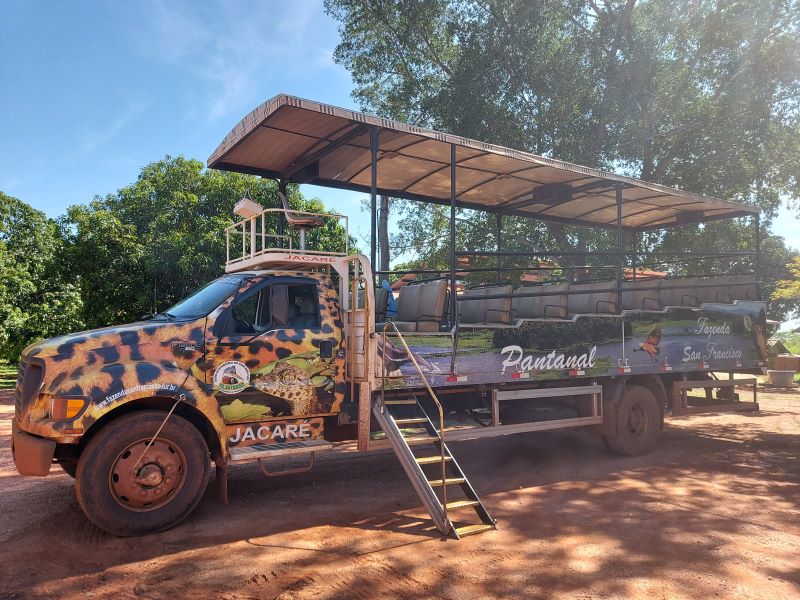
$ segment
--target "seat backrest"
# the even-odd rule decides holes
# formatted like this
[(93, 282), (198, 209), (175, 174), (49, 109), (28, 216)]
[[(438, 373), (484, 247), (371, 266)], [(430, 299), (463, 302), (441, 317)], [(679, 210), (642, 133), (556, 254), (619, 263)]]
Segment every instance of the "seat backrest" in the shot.
[(591, 284), (594, 291), (590, 296), (591, 308), (593, 313), (602, 314), (616, 314), (618, 310), (617, 283), (615, 279), (612, 281), (605, 281), (595, 282)]
[(616, 281), (601, 281), (594, 282), (570, 284), (567, 302), (567, 310), (569, 315), (582, 314), (608, 314), (617, 312), (616, 287)]
[(294, 228), (311, 229), (318, 227), (322, 227), (324, 223), (321, 218), (309, 215), (304, 215), (291, 211), (287, 197), (281, 191), (277, 191), (279, 196), (287, 223)]
[(407, 285), (400, 288), (397, 304), (397, 312), (396, 321), (408, 321), (412, 322), (417, 320), (419, 313), (419, 307), (422, 285)]
[[(548, 305), (566, 307), (568, 283), (556, 283), (540, 285), (523, 286), (514, 291), (515, 296), (512, 300), (513, 317), (523, 319), (542, 318), (546, 316), (559, 317), (564, 315), (563, 311), (547, 309)], [(531, 297), (521, 297), (517, 295), (527, 293), (547, 293), (547, 295)]]
[(732, 301), (734, 290), (730, 284), (735, 281), (735, 276), (714, 276), (710, 277), (701, 277), (696, 280), (698, 285), (696, 295), (699, 303), (728, 303)]
[(591, 297), (592, 283), (574, 283), (569, 285), (567, 303), (567, 311), (569, 315), (582, 314), (589, 314), (593, 312), (591, 305)]
[[(494, 286), (467, 290), (458, 298), (459, 312), (459, 322), (463, 324), (469, 323), (480, 324), (507, 324), (510, 320), (512, 285), (505, 286)], [(497, 294), (508, 294), (509, 298), (484, 299), (482, 297)]]
[(444, 311), (446, 292), (447, 294), (447, 281), (443, 279), (405, 287), (416, 287), (420, 288), (418, 292), (418, 317), (424, 320), (429, 321), (435, 320), (441, 322)]
[(757, 279), (755, 274), (747, 274), (743, 275), (737, 275), (733, 276), (735, 283), (739, 284), (730, 288), (730, 294), (733, 300), (758, 300), (758, 288)]
[(388, 290), (382, 287), (377, 287), (375, 291), (375, 308), (376, 322), (381, 322), (385, 321), (388, 304)]
[(660, 286), (660, 279), (650, 279), (648, 280), (637, 280), (624, 282), (622, 288), (622, 310), (656, 310), (660, 308), (659, 296)]
[(660, 300), (662, 306), (694, 306), (697, 293), (697, 277), (678, 277), (662, 280), (660, 288)]

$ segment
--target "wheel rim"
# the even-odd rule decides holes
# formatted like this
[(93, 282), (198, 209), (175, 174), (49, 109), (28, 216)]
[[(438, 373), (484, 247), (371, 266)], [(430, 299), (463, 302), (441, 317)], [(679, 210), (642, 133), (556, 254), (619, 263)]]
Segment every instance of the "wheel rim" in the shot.
[(119, 504), (129, 510), (140, 512), (146, 512), (157, 509), (172, 500), (185, 483), (187, 464), (186, 458), (181, 448), (168, 440), (157, 438), (148, 449), (149, 439), (140, 440), (129, 445), (114, 460), (109, 476), (109, 487), (114, 498)]
[(634, 437), (639, 437), (647, 430), (648, 420), (648, 416), (646, 411), (642, 405), (637, 403), (632, 405), (628, 413), (627, 425), (629, 433)]

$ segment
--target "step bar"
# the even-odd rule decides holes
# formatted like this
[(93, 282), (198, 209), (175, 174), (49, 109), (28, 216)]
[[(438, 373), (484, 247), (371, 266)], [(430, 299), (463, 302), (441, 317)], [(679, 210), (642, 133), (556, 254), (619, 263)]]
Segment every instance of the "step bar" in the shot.
[(329, 450), (334, 447), (332, 443), (324, 440), (308, 440), (310, 441), (289, 442), (270, 444), (259, 444), (243, 447), (235, 447), (230, 449), (230, 458), (231, 462), (238, 462), (282, 456), (305, 454)]

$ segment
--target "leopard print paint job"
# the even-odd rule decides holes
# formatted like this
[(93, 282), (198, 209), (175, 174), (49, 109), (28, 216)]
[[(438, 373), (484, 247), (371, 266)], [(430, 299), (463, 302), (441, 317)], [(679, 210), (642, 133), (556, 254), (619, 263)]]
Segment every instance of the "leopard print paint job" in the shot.
[[(250, 382), (237, 394), (216, 393), (217, 398), (228, 421), (237, 420), (243, 405), (251, 415), (261, 407), (263, 411), (259, 418), (263, 419), (338, 413), (344, 398), (344, 344), (342, 321), (336, 288), (328, 277), (317, 273), (277, 271), (269, 273), (269, 278), (282, 282), (288, 277), (301, 283), (311, 282), (318, 287), (319, 327), (301, 329), (288, 327), (271, 330), (259, 335), (214, 339), (215, 321), (224, 319), (228, 307), (223, 307), (210, 317), (207, 332), (207, 354), (202, 365), (206, 384), (213, 385), (215, 371), (232, 362), (242, 363), (249, 371)], [(319, 348), (322, 341), (334, 341), (334, 356), (329, 359), (320, 358)], [(263, 275), (256, 275), (251, 280), (251, 286), (258, 286), (266, 281)]]
[[(189, 376), (190, 370), (203, 357), (205, 317), (191, 322), (181, 323), (151, 321), (95, 330), (48, 340), (24, 349), (21, 360), (44, 367), (44, 378), (39, 397), (28, 406), (19, 406), (17, 415), (18, 423), (24, 431), (65, 443), (76, 442), (80, 435), (67, 433), (63, 430), (87, 430), (101, 417), (123, 404), (138, 399), (156, 397), (175, 399), (180, 397), (196, 408), (221, 432), (224, 428), (223, 417), (212, 394)], [(49, 403), (53, 396), (81, 397), (88, 402), (76, 419), (69, 421), (51, 420), (49, 414)]]
[[(189, 322), (148, 321), (78, 333), (48, 340), (30, 346), (23, 351), (21, 361), (26, 365), (38, 365), (44, 372), (40, 391), (27, 401), (17, 399), (16, 420), (21, 430), (60, 443), (77, 443), (96, 421), (129, 402), (156, 397), (171, 400), (179, 398), (197, 409), (215, 429), (223, 454), (227, 453), (228, 437), (225, 419), (208, 378), (208, 370), (213, 361), (206, 353), (206, 335), (233, 300), (233, 295), (208, 316)], [(239, 289), (241, 293), (266, 276), (298, 276), (317, 279), (320, 291), (321, 327), (316, 331), (288, 330), (276, 339), (271, 352), (284, 361), (309, 350), (318, 350), (320, 339), (338, 339), (338, 348), (343, 348), (342, 323), (336, 290), (329, 278), (322, 275), (284, 271), (250, 273)], [(341, 351), (333, 357), (329, 370), (332, 387), (331, 400), (323, 406), (309, 401), (302, 381), (294, 406), (299, 412), (337, 413), (344, 395), (344, 362)], [(83, 398), (87, 403), (75, 419), (58, 421), (50, 417), (50, 404), (54, 396)], [(233, 354), (241, 353), (243, 361), (258, 360), (244, 348), (234, 349)]]

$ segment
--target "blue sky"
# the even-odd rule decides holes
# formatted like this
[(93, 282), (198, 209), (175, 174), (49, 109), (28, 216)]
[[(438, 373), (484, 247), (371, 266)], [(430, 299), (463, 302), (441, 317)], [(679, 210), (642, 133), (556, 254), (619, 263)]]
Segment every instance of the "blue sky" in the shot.
[[(331, 60), (339, 36), (334, 21), (324, 14), (321, 0), (302, 0), (294, 2), (170, 2), (154, 0), (131, 2), (38, 2), (5, 0), (0, 7), (0, 89), (0, 114), (4, 114), (0, 150), (0, 189), (55, 217), (67, 207), (116, 190), (134, 180), (142, 166), (167, 154), (205, 160), (226, 134), (248, 111), (277, 93), (283, 92), (352, 108), (350, 75)], [(361, 194), (306, 186), (305, 193), (320, 196), (331, 209), (349, 214), (362, 234), (368, 233), (368, 219), (359, 209)]]
[[(0, 113), (3, 117), (0, 139), (0, 189), (55, 217), (67, 207), (113, 191), (135, 180), (140, 167), (169, 153), (205, 160), (232, 126), (254, 107), (280, 91), (341, 106), (357, 108), (350, 97), (352, 83), (348, 72), (334, 63), (331, 55), (339, 39), (335, 22), (323, 13), (322, 0), (297, 0), (290, 2), (203, 2), (144, 0), (133, 2), (36, 2), (25, 0), (4, 0), (0, 6)], [(360, 209), (360, 194), (306, 186), (305, 193), (318, 196), (332, 209), (351, 216), (351, 227), (362, 240), (368, 232), (368, 219)], [(795, 214), (785, 210), (775, 222), (774, 230), (800, 249), (800, 228)]]

